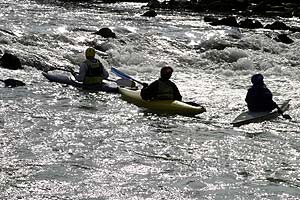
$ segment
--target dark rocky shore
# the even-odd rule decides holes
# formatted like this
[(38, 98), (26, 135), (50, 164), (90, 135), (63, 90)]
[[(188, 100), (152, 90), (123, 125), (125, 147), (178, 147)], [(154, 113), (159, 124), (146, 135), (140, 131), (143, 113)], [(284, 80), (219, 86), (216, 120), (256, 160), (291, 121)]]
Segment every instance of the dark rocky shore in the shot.
[[(148, 7), (151, 9), (185, 10), (185, 11), (202, 12), (215, 13), (217, 12), (222, 13), (241, 14), (239, 15), (251, 16), (255, 15), (262, 16), (269, 16), (292, 17), (300, 17), (300, 0), (163, 0), (165, 1), (159, 0), (56, 0), (53, 2), (69, 3), (73, 2), (74, 3), (78, 2), (101, 3), (129, 2), (140, 2), (149, 3), (144, 7)], [(40, 2), (44, 2), (47, 0), (35, 0)]]
[(213, 13), (218, 12), (223, 13), (238, 14), (248, 16), (258, 15), (259, 16), (272, 16), (291, 17), (295, 16), (300, 17), (300, 0), (287, 0), (283, 1), (277, 0), (192, 0), (188, 1), (178, 0), (171, 0), (160, 2), (157, 0), (150, 0), (147, 6), (151, 9), (159, 9), (182, 10), (188, 10), (198, 12), (211, 12)]
[[(59, 3), (58, 2), (67, 4), (74, 3), (89, 3), (94, 4), (105, 3), (128, 2), (140, 2), (147, 3), (147, 8), (158, 10), (158, 9), (179, 10), (198, 12), (217, 13), (225, 13), (238, 14), (248, 16), (263, 16), (270, 17), (274, 16), (287, 17), (300, 17), (300, 0), (235, 0), (163, 0), (165, 1), (159, 0), (54, 0), (50, 2)], [(45, 3), (49, 2), (48, 0), (36, 0), (36, 1)]]

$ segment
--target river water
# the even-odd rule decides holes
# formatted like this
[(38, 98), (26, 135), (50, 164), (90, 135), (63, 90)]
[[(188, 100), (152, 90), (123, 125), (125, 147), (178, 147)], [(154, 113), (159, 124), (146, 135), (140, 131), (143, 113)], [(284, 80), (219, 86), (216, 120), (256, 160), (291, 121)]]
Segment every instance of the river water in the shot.
[[(187, 200), (194, 199), (300, 199), (300, 127), (299, 123), (300, 111), (300, 33), (293, 33), (289, 35), (295, 42), (289, 45), (277, 42), (271, 39), (279, 32), (261, 29), (257, 30), (235, 29), (223, 26), (211, 26), (203, 20), (203, 14), (159, 11), (156, 18), (144, 18), (140, 3), (94, 4), (85, 4), (61, 6), (50, 1), (13, 0), (0, 0), (0, 28), (15, 34), (0, 31), (0, 48), (2, 52), (9, 51), (18, 56), (26, 69), (14, 71), (1, 69), (0, 79), (13, 78), (26, 82), (26, 87), (10, 88), (0, 87), (0, 148), (0, 199), (13, 200), (68, 199), (72, 200), (165, 199)], [(106, 51), (108, 57), (99, 55), (108, 70), (112, 65), (137, 79), (146, 82), (154, 81), (159, 75), (160, 67), (170, 64), (175, 70), (172, 79), (178, 86), (184, 100), (197, 102), (206, 107), (207, 112), (194, 117), (160, 115), (143, 110), (122, 100), (119, 94), (91, 93), (49, 82), (41, 75), (41, 69), (51, 66), (61, 67), (70, 66), (78, 69), (78, 64), (84, 59), (83, 52), (89, 46), (97, 46)], [(273, 91), (275, 101), (280, 102), (291, 98), (289, 114), (293, 120), (279, 118), (271, 121), (234, 128), (229, 124), (237, 115), (246, 110), (244, 98), (250, 84), (250, 77), (255, 73), (264, 73), (266, 85)], [(117, 39), (106, 39), (91, 33), (108, 26), (117, 34)], [(279, 19), (290, 25), (299, 25), (299, 19)], [(276, 19), (261, 19), (262, 24), (270, 23)], [(115, 75), (110, 72), (110, 79), (118, 79)]]

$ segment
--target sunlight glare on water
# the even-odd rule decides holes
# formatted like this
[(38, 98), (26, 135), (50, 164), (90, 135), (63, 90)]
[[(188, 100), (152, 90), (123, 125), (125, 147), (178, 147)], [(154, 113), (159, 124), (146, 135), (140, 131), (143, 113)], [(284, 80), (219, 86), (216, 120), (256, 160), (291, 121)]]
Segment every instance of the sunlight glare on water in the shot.
[[(63, 5), (49, 1), (8, 1), (0, 3), (0, 53), (11, 51), (19, 57), (24, 66), (24, 70), (11, 70), (1, 69), (1, 79), (14, 78), (25, 82), (27, 86), (14, 88), (0, 87), (0, 146), (2, 150), (0, 154), (0, 199), (141, 199), (176, 199), (180, 200), (203, 199), (299, 199), (299, 148), (299, 107), (299, 37), (297, 33), (291, 35), (295, 42), (289, 45), (277, 42), (266, 35), (271, 33), (266, 30), (249, 30), (210, 25), (203, 21), (203, 17), (195, 14), (160, 12), (156, 18), (145, 18), (140, 15), (146, 10), (141, 10), (142, 3), (82, 4), (69, 4)], [(197, 102), (204, 106), (207, 111), (194, 117), (153, 113), (138, 107), (123, 100), (120, 94), (92, 93), (69, 86), (47, 81), (40, 71), (54, 67), (72, 67), (77, 71), (84, 58), (84, 50), (89, 46), (96, 46), (98, 54), (110, 74), (110, 78), (115, 80), (119, 78), (110, 71), (111, 65), (140, 81), (150, 83), (158, 78), (161, 67), (168, 65), (174, 68), (172, 79), (177, 85), (185, 101)], [(250, 78), (255, 73), (265, 74), (265, 83), (272, 90), (275, 100), (280, 103), (291, 98), (290, 108), (287, 112), (293, 119), (288, 121), (282, 117), (269, 121), (232, 128), (231, 122), (240, 113), (247, 110), (245, 100), (247, 89), (251, 85)], [(104, 38), (93, 33), (104, 27), (110, 27), (116, 34), (118, 38)], [(285, 22), (298, 25), (299, 19), (290, 19)], [(60, 70), (53, 70), (57, 74), (71, 75)], [(267, 18), (260, 18), (264, 24), (272, 20)], [(1, 29), (14, 33), (8, 35)], [(106, 56), (100, 52), (105, 50)]]

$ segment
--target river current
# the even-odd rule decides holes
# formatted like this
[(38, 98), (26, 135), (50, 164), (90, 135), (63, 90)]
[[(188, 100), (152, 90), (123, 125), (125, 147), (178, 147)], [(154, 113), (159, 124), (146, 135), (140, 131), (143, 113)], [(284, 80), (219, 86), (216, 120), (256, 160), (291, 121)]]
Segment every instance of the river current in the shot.
[[(222, 26), (211, 26), (205, 22), (202, 14), (159, 11), (156, 18), (147, 18), (140, 16), (146, 11), (141, 9), (142, 3), (84, 4), (62, 6), (49, 1), (13, 0), (0, 0), (0, 29), (8, 32), (0, 31), (0, 52), (11, 52), (20, 58), (26, 69), (13, 71), (1, 68), (1, 79), (12, 78), (24, 81), (27, 86), (14, 88), (0, 87), (0, 165), (0, 199), (7, 200), (69, 199), (74, 200), (106, 200), (171, 199), (176, 200), (209, 199), (272, 199), (293, 200), (300, 199), (300, 124), (300, 33), (288, 33), (295, 43), (287, 44), (277, 42), (272, 38), (280, 31), (239, 29)], [(51, 66), (59, 67), (70, 66), (78, 70), (78, 65), (84, 58), (83, 52), (89, 46), (97, 46), (106, 51), (107, 56), (98, 55), (108, 70), (113, 66), (135, 78), (144, 82), (157, 80), (161, 66), (169, 65), (175, 69), (172, 80), (176, 83), (185, 101), (194, 101), (206, 107), (207, 111), (195, 117), (188, 117), (177, 115), (162, 115), (149, 112), (123, 101), (118, 94), (91, 93), (47, 81), (41, 74), (41, 69)], [(291, 98), (289, 113), (293, 120), (287, 120), (281, 117), (271, 121), (247, 125), (236, 128), (230, 124), (237, 115), (246, 110), (245, 97), (248, 88), (251, 84), (250, 77), (255, 73), (263, 73), (265, 81), (278, 103)], [(92, 33), (104, 27), (110, 27), (117, 35), (117, 39), (106, 39)], [(300, 26), (298, 18), (278, 19), (289, 25)], [(264, 24), (273, 22), (277, 19), (257, 18)], [(110, 72), (110, 79), (118, 79), (115, 75)], [(52, 73), (66, 73), (58, 70)]]

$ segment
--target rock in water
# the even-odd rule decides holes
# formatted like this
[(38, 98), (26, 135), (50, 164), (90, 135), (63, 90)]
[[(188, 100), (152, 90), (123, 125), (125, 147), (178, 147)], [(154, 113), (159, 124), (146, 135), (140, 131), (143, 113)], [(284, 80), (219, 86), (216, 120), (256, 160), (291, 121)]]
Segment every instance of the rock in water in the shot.
[(23, 69), (23, 68), (21, 64), (20, 59), (16, 56), (9, 53), (5, 53), (0, 60), (0, 63), (3, 68), (12, 69), (12, 70)]

